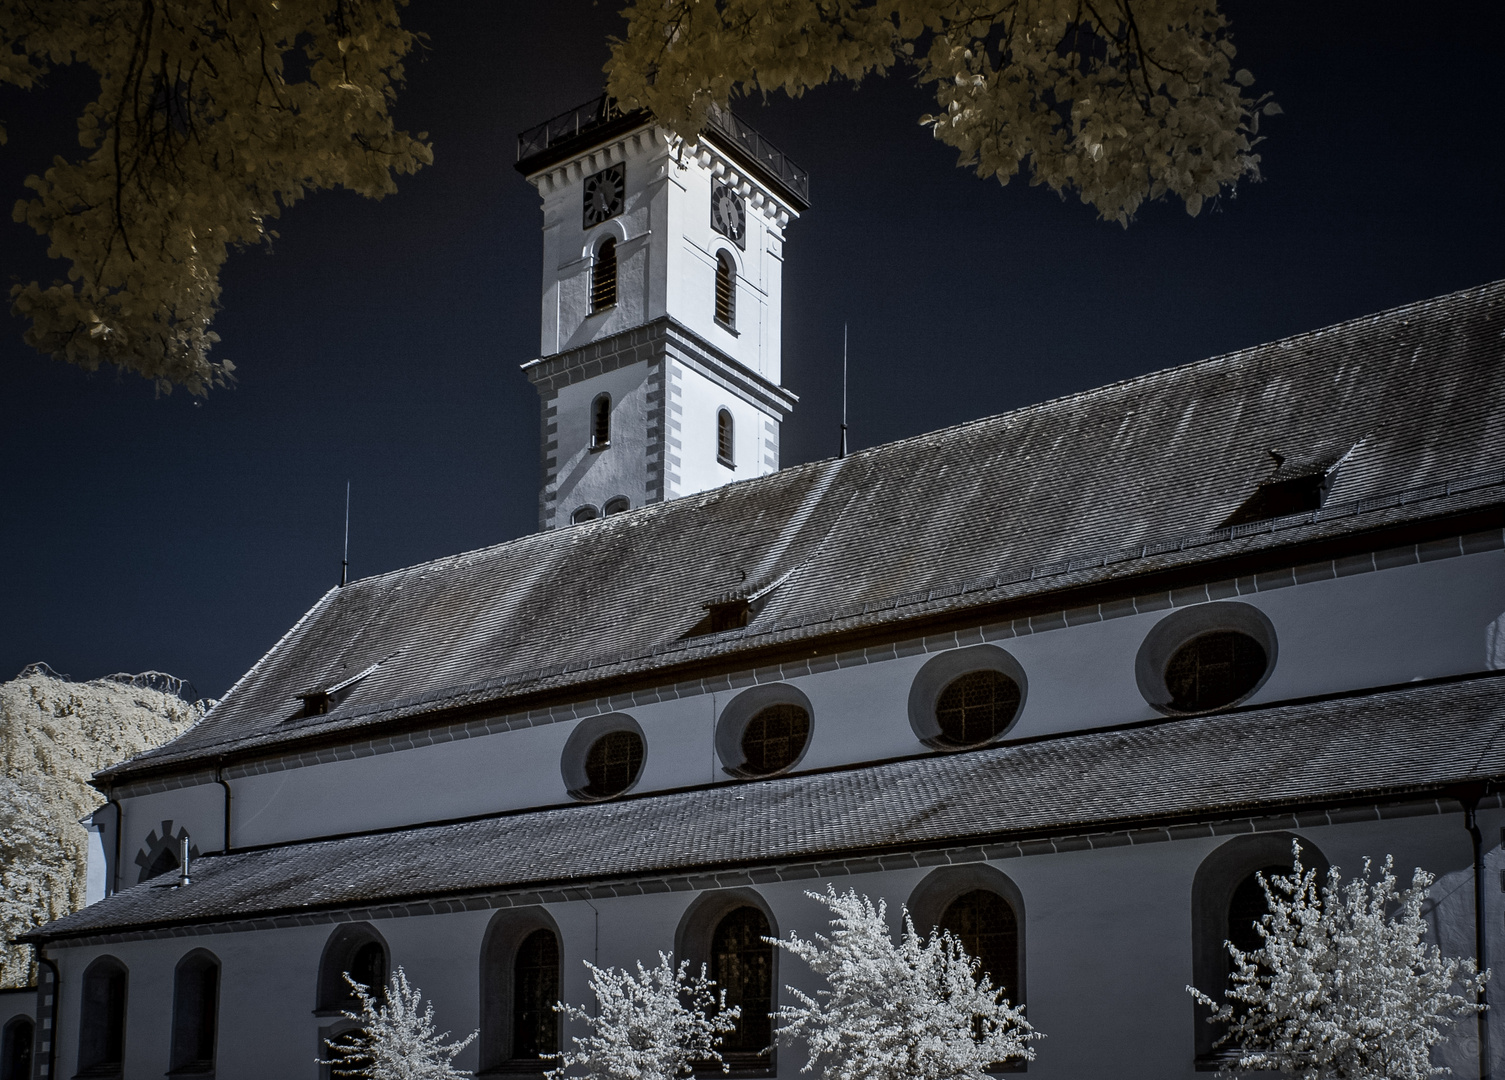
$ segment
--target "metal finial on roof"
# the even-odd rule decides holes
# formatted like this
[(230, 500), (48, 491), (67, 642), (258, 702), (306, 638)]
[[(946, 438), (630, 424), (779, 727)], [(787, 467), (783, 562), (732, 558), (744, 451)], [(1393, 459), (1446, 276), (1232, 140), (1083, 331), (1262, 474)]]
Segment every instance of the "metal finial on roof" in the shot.
[(848, 326), (844, 321), (843, 334), (843, 369), (842, 392), (842, 414), (840, 434), (839, 458), (845, 458), (847, 451), (847, 354)]
[(348, 579), (348, 550), (349, 528), (350, 488), (350, 482), (347, 478), (347, 495), (345, 513), (344, 543), (340, 587), (345, 587)]

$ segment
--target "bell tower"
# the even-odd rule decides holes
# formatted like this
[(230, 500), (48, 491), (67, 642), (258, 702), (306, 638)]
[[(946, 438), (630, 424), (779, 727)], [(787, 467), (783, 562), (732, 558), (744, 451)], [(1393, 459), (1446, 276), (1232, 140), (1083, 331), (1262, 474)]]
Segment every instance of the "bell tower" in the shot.
[(519, 135), (517, 169), (537, 188), (544, 206), (544, 246), (540, 357), (522, 366), (542, 398), (542, 475), (539, 527), (549, 530), (778, 470), (780, 426), (798, 399), (781, 386), (781, 295), (784, 228), (808, 206), (808, 175), (733, 114), (720, 110), (697, 142), (688, 145), (641, 112), (622, 114), (604, 96)]

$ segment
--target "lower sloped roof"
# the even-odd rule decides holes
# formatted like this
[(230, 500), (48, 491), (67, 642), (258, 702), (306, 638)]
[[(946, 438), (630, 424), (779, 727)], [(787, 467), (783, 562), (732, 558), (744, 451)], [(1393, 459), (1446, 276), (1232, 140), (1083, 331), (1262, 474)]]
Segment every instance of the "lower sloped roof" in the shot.
[(1438, 789), (1456, 783), (1505, 777), (1505, 676), (1486, 677), (1085, 734), (842, 770), (322, 841), (198, 859), (189, 888), (171, 888), (171, 878), (136, 886), (36, 931), (41, 939), (499, 891), (939, 846), (982, 840), (1097, 831), (1159, 821), (1213, 818)]

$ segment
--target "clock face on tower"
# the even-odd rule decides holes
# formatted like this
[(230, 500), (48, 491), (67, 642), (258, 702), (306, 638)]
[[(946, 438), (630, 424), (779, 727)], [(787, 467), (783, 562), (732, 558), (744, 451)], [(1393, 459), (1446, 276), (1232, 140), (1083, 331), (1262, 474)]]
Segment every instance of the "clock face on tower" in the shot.
[(588, 229), (620, 213), (623, 208), (625, 185), (625, 172), (623, 164), (617, 164), (586, 178), (583, 189), (583, 226)]
[(740, 248), (745, 248), (745, 211), (743, 199), (728, 185), (717, 185), (713, 188), (711, 200), (711, 221), (713, 229), (730, 239)]

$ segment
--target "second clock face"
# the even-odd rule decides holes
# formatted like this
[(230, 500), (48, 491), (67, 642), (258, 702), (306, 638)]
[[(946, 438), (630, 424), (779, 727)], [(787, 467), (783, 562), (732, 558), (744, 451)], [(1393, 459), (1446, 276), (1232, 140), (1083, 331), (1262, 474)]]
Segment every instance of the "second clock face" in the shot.
[(625, 171), (623, 165), (618, 164), (587, 177), (584, 184), (583, 225), (588, 229), (620, 213), (623, 208), (625, 188)]
[(718, 232), (732, 240), (740, 248), (745, 247), (745, 209), (743, 200), (729, 185), (718, 185), (713, 188), (711, 203), (711, 226)]

